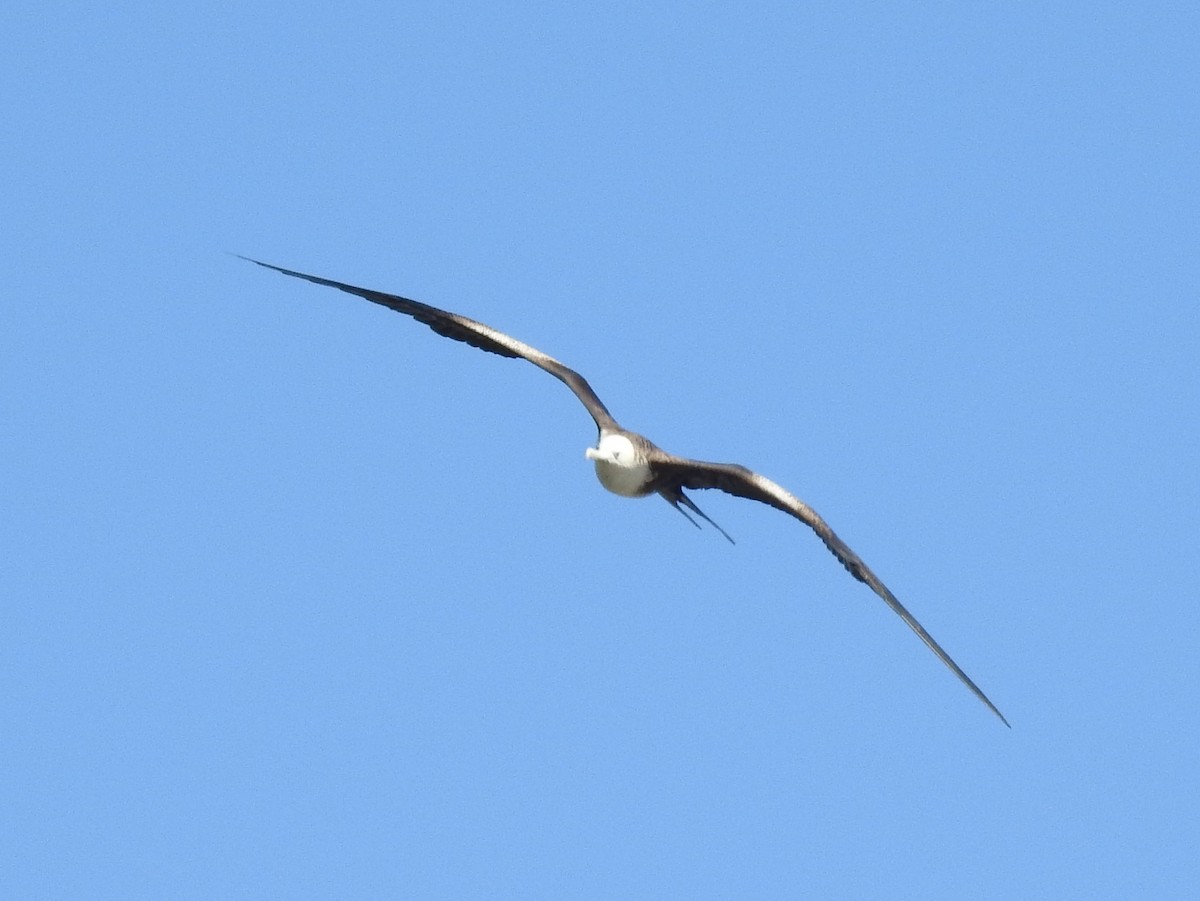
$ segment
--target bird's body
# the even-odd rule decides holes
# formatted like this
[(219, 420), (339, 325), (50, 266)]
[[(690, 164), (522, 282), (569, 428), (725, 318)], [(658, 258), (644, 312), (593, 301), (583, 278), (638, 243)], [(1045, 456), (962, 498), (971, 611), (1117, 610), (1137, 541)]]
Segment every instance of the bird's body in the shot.
[(632, 498), (644, 497), (653, 492), (653, 474), (644, 449), (650, 443), (641, 436), (625, 432), (602, 432), (596, 448), (587, 448), (584, 456), (594, 461), (597, 478), (606, 489), (620, 496)]
[(700, 461), (671, 455), (644, 437), (621, 427), (581, 375), (543, 352), (479, 322), (410, 299), (294, 271), (242, 257), (274, 271), (353, 294), (417, 319), (439, 334), (501, 356), (524, 359), (566, 384), (591, 414), (599, 433), (596, 447), (586, 448), (586, 457), (594, 462), (596, 474), (603, 487), (619, 496), (635, 498), (658, 494), (698, 527), (689, 510), (713, 526), (732, 543), (730, 536), (697, 507), (684, 490), (715, 489), (772, 506), (809, 526), (853, 577), (867, 585), (905, 622), (949, 669), (990, 709), (1008, 725), (998, 709), (866, 565), (811, 508), (776, 483), (740, 465)]

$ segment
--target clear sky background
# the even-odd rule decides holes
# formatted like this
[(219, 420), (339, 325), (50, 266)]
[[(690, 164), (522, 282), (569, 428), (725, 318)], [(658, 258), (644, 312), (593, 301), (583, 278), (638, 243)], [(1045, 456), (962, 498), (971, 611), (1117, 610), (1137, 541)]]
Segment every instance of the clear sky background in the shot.
[[(1198, 874), (1200, 618), (1197, 593), (1200, 426), (1200, 16), (1190, 4), (597, 3), (56, 4), (15, 2), (0, 34), (0, 268), (0, 896), (7, 898), (1183, 898)], [(1006, 730), (805, 527), (768, 508), (709, 492), (696, 499), (739, 543), (693, 528), (662, 502), (607, 495), (583, 457), (595, 427), (567, 389), (529, 365), (481, 353), (363, 301), (254, 268), (232, 252), (418, 298), (502, 328), (581, 370), (624, 424), (679, 454), (747, 464), (785, 485), (824, 514), (1011, 719)]]

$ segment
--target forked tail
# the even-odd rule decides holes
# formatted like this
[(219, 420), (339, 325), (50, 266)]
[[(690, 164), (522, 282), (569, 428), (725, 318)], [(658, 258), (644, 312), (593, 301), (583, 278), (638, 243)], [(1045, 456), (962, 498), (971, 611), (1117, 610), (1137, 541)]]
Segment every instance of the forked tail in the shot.
[(731, 536), (697, 506), (682, 490), (677, 488), (672, 492), (662, 491), (658, 493), (689, 521), (698, 528), (701, 528), (700, 524), (689, 515), (680, 505), (681, 504), (686, 507), (711, 525), (732, 544), (736, 544)]

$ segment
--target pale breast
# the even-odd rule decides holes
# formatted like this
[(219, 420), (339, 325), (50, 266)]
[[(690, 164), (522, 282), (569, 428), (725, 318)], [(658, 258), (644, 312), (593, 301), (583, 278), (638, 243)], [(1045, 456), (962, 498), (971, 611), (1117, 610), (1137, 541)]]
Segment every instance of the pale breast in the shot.
[(628, 466), (619, 465), (606, 460), (596, 460), (594, 465), (598, 479), (606, 489), (616, 494), (627, 497), (641, 497), (649, 493), (647, 486), (651, 477), (650, 467), (643, 462)]

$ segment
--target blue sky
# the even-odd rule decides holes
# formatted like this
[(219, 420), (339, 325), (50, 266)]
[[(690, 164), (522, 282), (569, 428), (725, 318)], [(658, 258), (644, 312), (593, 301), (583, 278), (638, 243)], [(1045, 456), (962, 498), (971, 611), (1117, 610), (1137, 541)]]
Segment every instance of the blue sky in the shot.
[[(1200, 14), (1181, 4), (741, 4), (17, 4), (0, 35), (2, 310), (0, 422), (0, 896), (15, 898), (1078, 898), (1183, 897), (1196, 885), (1199, 420)], [(354, 298), (262, 271), (232, 253), (416, 297), (504, 329), (583, 371), (620, 421), (678, 454), (744, 463), (779, 481), (821, 512), (1011, 719), (1007, 730), (805, 528), (770, 509), (708, 492), (696, 499), (739, 543), (693, 529), (659, 500), (628, 501), (603, 492), (583, 455), (595, 428), (568, 390), (532, 367), (478, 352)]]

